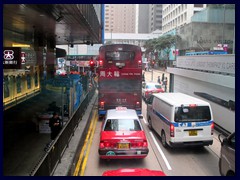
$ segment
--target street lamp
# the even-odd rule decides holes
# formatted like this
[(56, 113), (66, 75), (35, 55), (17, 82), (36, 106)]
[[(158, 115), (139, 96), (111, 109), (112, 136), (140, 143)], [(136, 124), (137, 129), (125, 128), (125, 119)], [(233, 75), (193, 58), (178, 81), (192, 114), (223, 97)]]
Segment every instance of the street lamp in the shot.
[(225, 13), (226, 7), (225, 9), (226, 4), (223, 4), (224, 9), (223, 18), (223, 22), (222, 35), (222, 47), (224, 43), (224, 33), (225, 19)]

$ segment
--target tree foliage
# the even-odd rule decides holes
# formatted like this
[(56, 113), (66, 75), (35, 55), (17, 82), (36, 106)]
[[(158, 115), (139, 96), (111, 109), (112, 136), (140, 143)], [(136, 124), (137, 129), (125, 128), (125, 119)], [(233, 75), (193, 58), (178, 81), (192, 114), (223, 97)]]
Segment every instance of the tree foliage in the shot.
[(148, 54), (150, 52), (157, 52), (164, 51), (167, 55), (169, 58), (169, 53), (171, 52), (171, 48), (175, 47), (176, 43), (180, 42), (181, 41), (181, 37), (178, 35), (164, 35), (166, 36), (161, 36), (158, 38), (151, 39), (147, 40), (144, 46), (144, 47), (146, 50), (146, 54)]

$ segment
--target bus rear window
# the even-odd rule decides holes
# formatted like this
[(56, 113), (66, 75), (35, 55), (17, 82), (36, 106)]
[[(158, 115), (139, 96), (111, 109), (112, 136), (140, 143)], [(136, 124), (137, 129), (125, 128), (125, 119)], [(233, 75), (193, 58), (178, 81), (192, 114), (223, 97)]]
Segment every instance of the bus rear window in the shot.
[(175, 110), (175, 122), (194, 122), (207, 121), (211, 120), (211, 115), (209, 106), (194, 106), (192, 107), (176, 107)]
[(134, 52), (122, 51), (108, 51), (107, 53), (106, 51), (105, 58), (105, 59), (109, 61), (110, 59), (110, 61), (113, 60), (113, 61), (118, 60), (134, 60), (135, 53)]

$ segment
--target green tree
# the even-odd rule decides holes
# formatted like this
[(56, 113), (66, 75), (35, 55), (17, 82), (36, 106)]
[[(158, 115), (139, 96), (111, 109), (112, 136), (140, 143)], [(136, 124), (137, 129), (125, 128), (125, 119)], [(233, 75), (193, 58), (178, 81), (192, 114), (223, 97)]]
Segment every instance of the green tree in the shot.
[(145, 53), (147, 54), (151, 52), (152, 54), (155, 50), (155, 45), (157, 42), (157, 38), (153, 38), (155, 39), (150, 39), (145, 42), (144, 47), (146, 49)]
[(181, 41), (181, 37), (178, 35), (165, 35), (167, 36), (163, 36), (159, 37), (157, 43), (156, 42), (155, 48), (157, 52), (164, 51), (166, 54), (168, 58), (169, 61), (169, 56), (172, 48), (173, 48)]

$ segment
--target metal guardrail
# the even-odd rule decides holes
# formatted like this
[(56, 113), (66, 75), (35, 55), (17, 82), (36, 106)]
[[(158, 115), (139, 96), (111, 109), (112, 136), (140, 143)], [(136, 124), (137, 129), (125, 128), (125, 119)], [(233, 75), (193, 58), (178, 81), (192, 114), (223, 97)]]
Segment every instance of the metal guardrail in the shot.
[(44, 155), (42, 156), (29, 175), (32, 176), (49, 176), (53, 175), (54, 171), (59, 163), (61, 162), (61, 159), (64, 153), (66, 148), (68, 148), (69, 143), (71, 139), (74, 134), (75, 130), (78, 126), (78, 125), (82, 118), (87, 107), (95, 92), (95, 88), (93, 88), (85, 97), (78, 109), (75, 112), (72, 117), (65, 125), (59, 134), (56, 138), (51, 144)]

